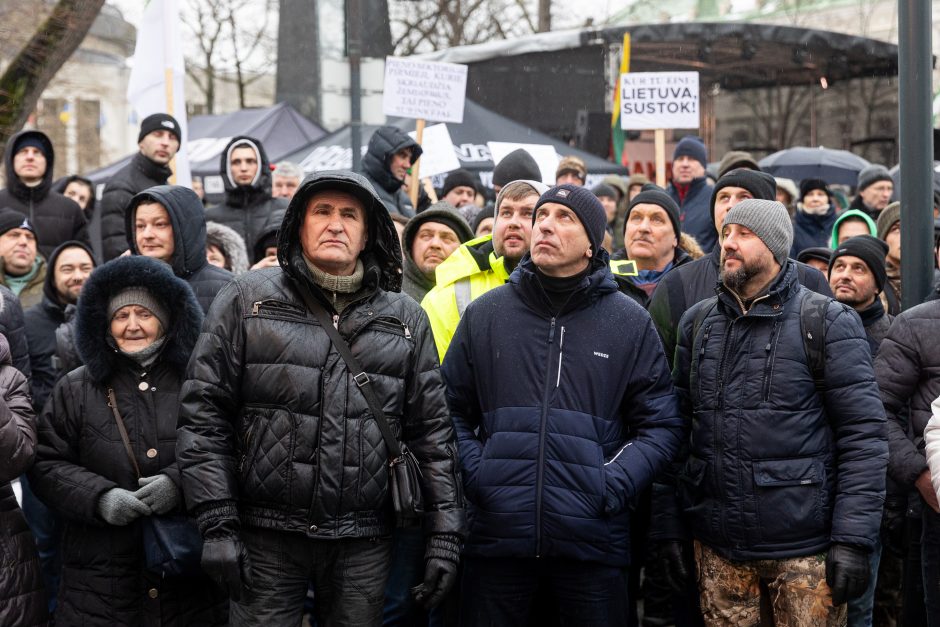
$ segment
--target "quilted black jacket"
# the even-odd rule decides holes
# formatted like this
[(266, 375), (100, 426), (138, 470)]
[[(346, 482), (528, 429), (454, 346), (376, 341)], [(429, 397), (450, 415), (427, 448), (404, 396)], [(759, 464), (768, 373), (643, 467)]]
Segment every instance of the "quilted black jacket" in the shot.
[(279, 236), (279, 267), (250, 272), (235, 278), (215, 299), (189, 364), (183, 392), (177, 453), (188, 507), (199, 515), (202, 528), (238, 516), (245, 525), (304, 533), (311, 538), (368, 537), (390, 533), (393, 521), (388, 489), (387, 452), (378, 427), (346, 365), (299, 296), (295, 282), (303, 280), (330, 311), (329, 298), (311, 281), (297, 236), (307, 201), (318, 188), (346, 184), (369, 191), (369, 243), (363, 254), (365, 295), (344, 308), (337, 327), (366, 371), (395, 433), (412, 449), (422, 469), (426, 501), (431, 510), (424, 520), (427, 533), (465, 533), (453, 427), (446, 407), (436, 351), (425, 313), (414, 300), (401, 293), (401, 253), (393, 223), (366, 179), (350, 172), (323, 172), (306, 179), (290, 203)]

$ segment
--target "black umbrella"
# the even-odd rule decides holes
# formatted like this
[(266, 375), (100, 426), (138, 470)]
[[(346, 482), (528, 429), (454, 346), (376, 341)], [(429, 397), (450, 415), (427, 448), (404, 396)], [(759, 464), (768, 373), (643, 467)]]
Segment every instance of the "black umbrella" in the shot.
[(759, 161), (762, 170), (778, 177), (789, 178), (797, 182), (809, 178), (821, 179), (830, 184), (841, 184), (855, 187), (858, 175), (861, 170), (870, 165), (868, 161), (848, 151), (823, 148), (793, 147), (772, 154)]

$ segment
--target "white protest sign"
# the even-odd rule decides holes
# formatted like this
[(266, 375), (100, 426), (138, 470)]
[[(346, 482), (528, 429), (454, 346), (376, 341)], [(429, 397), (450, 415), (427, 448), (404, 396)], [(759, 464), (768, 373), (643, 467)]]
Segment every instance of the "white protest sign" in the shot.
[(626, 73), (621, 75), (621, 128), (625, 130), (689, 129), (698, 128), (700, 123), (699, 96), (699, 72), (649, 72), (647, 73)]
[(487, 142), (494, 164), (498, 164), (506, 155), (518, 149), (523, 149), (531, 155), (539, 167), (543, 183), (550, 185), (555, 184), (555, 174), (559, 161), (559, 157), (553, 146), (549, 145), (513, 143), (505, 142)]
[(386, 57), (383, 103), (383, 113), (387, 116), (431, 120), (441, 122), (462, 123), (463, 119), (467, 76), (467, 65), (424, 61), (392, 57)]
[[(452, 171), (460, 168), (460, 163), (458, 159), (446, 124), (436, 124), (425, 128), (423, 132), (420, 177), (430, 177)], [(412, 138), (416, 140), (416, 130), (408, 133)]]

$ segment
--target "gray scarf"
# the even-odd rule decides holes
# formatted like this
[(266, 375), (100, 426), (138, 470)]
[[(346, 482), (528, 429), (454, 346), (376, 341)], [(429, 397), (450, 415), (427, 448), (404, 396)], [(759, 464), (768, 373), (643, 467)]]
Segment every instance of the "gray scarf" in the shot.
[(142, 368), (147, 369), (155, 362), (165, 342), (166, 336), (163, 336), (141, 350), (134, 352), (128, 352), (118, 349), (121, 353), (139, 364)]

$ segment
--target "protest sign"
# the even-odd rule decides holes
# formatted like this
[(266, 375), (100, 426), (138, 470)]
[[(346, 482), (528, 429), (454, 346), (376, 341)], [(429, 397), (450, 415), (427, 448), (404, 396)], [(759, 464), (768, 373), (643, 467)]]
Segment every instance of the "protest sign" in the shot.
[(647, 73), (626, 73), (621, 75), (620, 90), (620, 116), (621, 128), (625, 130), (687, 129), (698, 128), (700, 123), (699, 96), (699, 74), (695, 72), (649, 72)]
[(467, 65), (424, 61), (391, 57), (386, 58), (383, 104), (383, 113), (388, 116), (431, 120), (441, 122), (462, 123), (463, 119), (467, 74)]
[[(456, 153), (446, 124), (428, 125), (424, 130), (422, 141), (421, 172), (421, 177), (431, 177), (452, 171), (460, 168), (460, 163)], [(416, 138), (417, 130), (408, 133), (412, 138)]]

